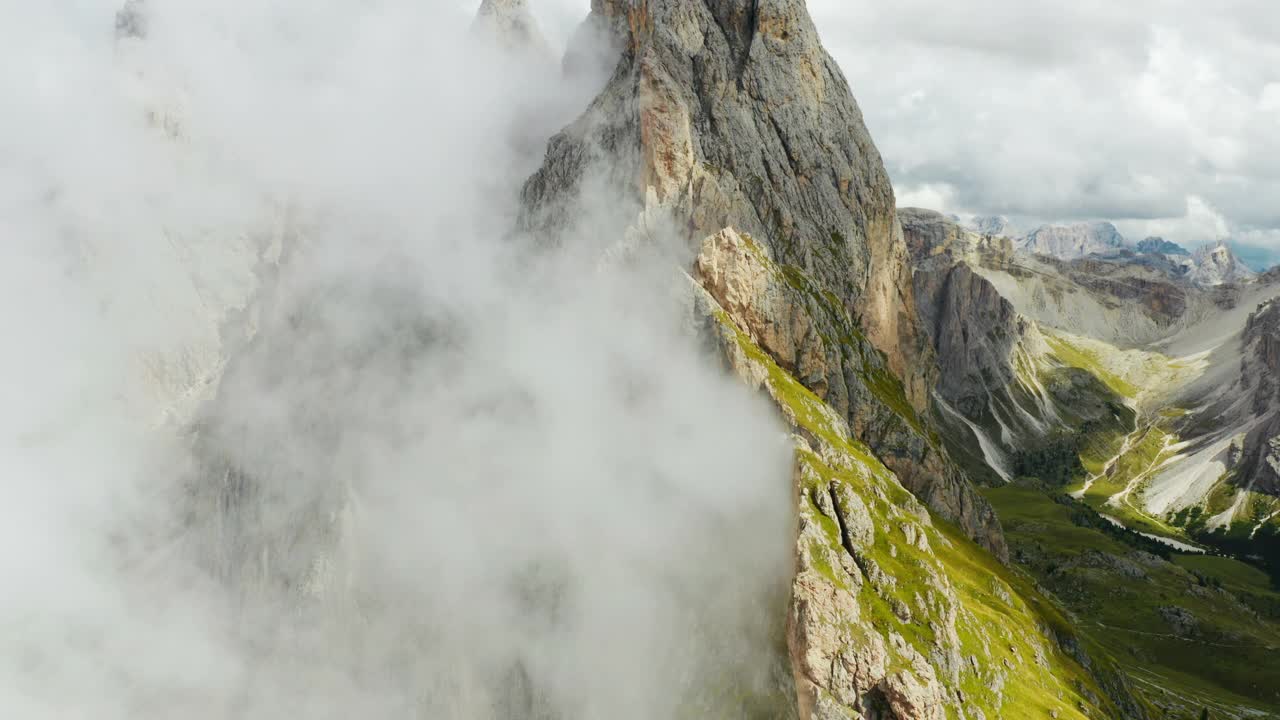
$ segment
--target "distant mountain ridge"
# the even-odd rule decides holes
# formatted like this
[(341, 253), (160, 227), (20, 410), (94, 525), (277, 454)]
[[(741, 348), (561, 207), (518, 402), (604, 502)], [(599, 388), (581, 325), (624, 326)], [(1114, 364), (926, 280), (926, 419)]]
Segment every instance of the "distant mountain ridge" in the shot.
[[(789, 494), (789, 563), (770, 616), (769, 677), (711, 678), (690, 697), (712, 696), (727, 712), (691, 711), (695, 717), (778, 717), (802, 720), (993, 720), (998, 717), (1119, 718), (1192, 717), (1222, 691), (1279, 704), (1268, 627), (1228, 623), (1253, 611), (1158, 553), (1163, 548), (1111, 523), (1205, 543), (1188, 514), (1230, 507), (1228, 530), (1245, 500), (1218, 475), (1198, 484), (1164, 476), (1181, 454), (1203, 450), (1214, 473), (1219, 440), (1173, 424), (1207, 418), (1201, 408), (1156, 405), (1207, 360), (1233, 374), (1223, 418), (1264, 428), (1244, 442), (1258, 490), (1238, 531), (1275, 535), (1280, 525), (1280, 440), (1280, 409), (1280, 307), (1245, 318), (1253, 304), (1280, 294), (1280, 279), (1256, 278), (1223, 243), (1191, 252), (1159, 237), (1131, 245), (1110, 221), (1044, 226), (1025, 232), (1007, 217), (977, 217), (962, 225), (935, 212), (897, 207), (893, 187), (842, 72), (823, 48), (803, 0), (746, 4), (728, 0), (595, 0), (578, 36), (606, 34), (608, 53), (567, 53), (566, 75), (586, 68), (608, 80), (568, 125), (549, 138), (529, 131), (544, 156), (520, 192), (519, 251), (554, 254), (602, 193), (616, 201), (587, 227), (603, 266), (637, 259), (664, 232), (694, 251), (693, 262), (671, 278), (686, 295), (683, 322), (729, 375), (773, 405), (792, 462), (776, 480)], [(306, 479), (325, 491), (280, 522), (264, 499), (273, 477), (255, 474), (240, 441), (255, 426), (225, 409), (232, 388), (264, 358), (288, 357), (308, 327), (282, 310), (254, 324), (248, 348), (213, 346), (206, 416), (237, 421), (203, 423), (193, 515), (212, 518), (208, 553), (231, 585), (283, 595), (307, 610), (360, 600), (340, 571), (355, 495), (322, 467)], [(520, 655), (466, 691), (516, 717), (594, 716), (592, 712), (552, 712), (559, 684), (527, 672)], [(474, 33), (530, 60), (546, 59), (545, 42), (523, 0), (484, 0)], [(515, 558), (537, 588), (514, 587), (519, 613), (528, 605), (558, 624), (592, 598), (575, 596), (572, 578), (542, 580), (544, 560)], [(1182, 505), (1155, 506), (1154, 482), (1188, 488)], [(718, 552), (733, 543), (718, 537), (707, 549), (706, 572), (732, 578)], [(1167, 668), (1200, 681), (1192, 688), (1143, 681)], [(646, 387), (623, 374), (615, 384), (629, 403), (645, 403)], [(403, 352), (414, 358), (442, 352), (425, 329)], [(742, 502), (728, 495), (693, 509), (720, 527), (720, 506)], [(390, 318), (396, 330), (432, 324), (411, 315)], [(1235, 401), (1263, 397), (1267, 407), (1248, 414)]]
[(1136, 247), (1137, 252), (1147, 254), (1184, 255), (1190, 255), (1189, 251), (1177, 244), (1166, 240), (1161, 237), (1148, 237), (1138, 243)]
[(1239, 257), (1226, 240), (1204, 245), (1192, 252), (1180, 245), (1160, 237), (1147, 237), (1135, 245), (1129, 242), (1111, 221), (1086, 222), (1062, 225), (1045, 224), (1023, 235), (1013, 221), (1003, 216), (974, 216), (965, 221), (956, 216), (951, 217), (964, 228), (983, 235), (1008, 237), (1017, 251), (1069, 261), (1092, 257), (1114, 258), (1133, 253), (1168, 258), (1175, 273), (1205, 287), (1251, 281), (1258, 272)]
[[(1007, 478), (1039, 467), (1037, 456), (1057, 452), (1055, 435), (1071, 436), (1083, 463), (1073, 496), (1134, 526), (1280, 559), (1280, 425), (1276, 387), (1280, 386), (1280, 273), (1256, 274), (1223, 241), (1189, 251), (1160, 237), (1146, 238), (1133, 249), (1068, 258), (1025, 250), (1029, 242), (966, 231), (925, 210), (899, 210), (908, 243), (916, 257), (917, 301), (926, 317), (935, 304), (944, 311), (966, 302), (960, 311), (934, 312), (938, 320), (926, 323), (946, 364), (938, 392), (958, 422), (949, 428), (956, 455)], [(1096, 239), (1093, 248), (1124, 245), (1105, 224), (1090, 224), (1034, 233), (1043, 246), (1073, 256)], [(1062, 374), (1068, 367), (1086, 372), (1068, 384)], [(1125, 431), (1107, 421), (1109, 405)], [(1103, 383), (1079, 382), (1088, 375)]]
[(1111, 222), (1103, 222), (1079, 223), (1065, 226), (1053, 225), (1044, 225), (1025, 236), (1018, 244), (1020, 249), (1037, 254), (1047, 255), (1063, 259), (1073, 259), (1095, 255), (1113, 255), (1126, 248), (1126, 240)]

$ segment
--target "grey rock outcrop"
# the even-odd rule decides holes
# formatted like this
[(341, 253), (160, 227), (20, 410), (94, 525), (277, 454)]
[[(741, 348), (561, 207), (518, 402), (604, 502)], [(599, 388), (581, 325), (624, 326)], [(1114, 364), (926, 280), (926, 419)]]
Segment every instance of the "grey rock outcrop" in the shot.
[[(730, 369), (748, 386), (759, 389), (778, 406), (791, 429), (795, 449), (794, 488), (798, 496), (798, 526), (786, 637), (794, 678), (795, 700), (800, 720), (939, 720), (959, 709), (968, 718), (1004, 717), (1021, 709), (1013, 687), (1030, 682), (1041, 688), (1046, 677), (1087, 674), (1099, 664), (1078, 647), (1069, 655), (1062, 648), (1074, 635), (1058, 636), (1034, 616), (1040, 600), (1017, 600), (1021, 591), (1006, 583), (1012, 572), (957, 535), (949, 534), (884, 465), (867, 453), (841, 415), (807, 391), (758, 344), (771, 341), (757, 308), (770, 304), (746, 301), (755, 296), (784, 297), (781, 287), (770, 291), (770, 276), (776, 272), (760, 250), (733, 239), (738, 234), (727, 229), (706, 243), (740, 248), (758, 261), (753, 272), (727, 272), (729, 257), (720, 257), (710, 268), (695, 266), (692, 308), (727, 359)], [(1058, 698), (1092, 716), (1142, 718), (1141, 714), (1119, 711), (1112, 698), (1101, 698), (1073, 683)], [(1008, 618), (994, 624), (982, 619), (994, 601)], [(1010, 623), (1019, 623), (1022, 630), (1010, 633)], [(975, 566), (983, 580), (974, 586)]]
[[(935, 391), (938, 404), (935, 415), (954, 456), (966, 462), (972, 477), (1002, 482), (1011, 479), (1010, 455), (1037, 442), (1059, 423), (1051, 396), (1038, 382), (1024, 382), (1014, 368), (1020, 364), (1026, 376), (1039, 364), (1034, 359), (1045, 352), (1044, 342), (1035, 324), (1022, 317), (989, 280), (974, 270), (970, 263), (1000, 268), (1009, 266), (1013, 255), (1012, 241), (1001, 236), (983, 235), (968, 230), (934, 211), (907, 208), (898, 213), (915, 262), (914, 285), (920, 319), (938, 358), (939, 378)], [(973, 443), (976, 432), (985, 435)]]
[(973, 251), (981, 252), (982, 239), (973, 237), (936, 212), (904, 208), (900, 213), (904, 234), (916, 260), (914, 286), (921, 322), (935, 349), (940, 371), (936, 390), (940, 396), (966, 416), (975, 417), (984, 413), (991, 394), (1013, 383), (1012, 356), (1028, 325), (987, 280), (972, 270), (965, 260)]
[(842, 72), (822, 47), (804, 3), (797, 0), (746, 4), (733, 0), (655, 0), (637, 4), (596, 0), (588, 25), (612, 29), (622, 56), (610, 82), (580, 119), (551, 141), (543, 168), (526, 184), (524, 226), (541, 235), (552, 235), (593, 207), (583, 201), (583, 191), (605, 189), (606, 195), (632, 204), (617, 210), (618, 219), (633, 218), (651, 188), (656, 201), (671, 210), (692, 247), (723, 227), (733, 227), (767, 244), (779, 264), (799, 267), (839, 299), (906, 384), (908, 395), (922, 408), (928, 383), (914, 360), (923, 347), (915, 324), (906, 255), (895, 218), (893, 189)]
[(1015, 379), (1010, 361), (1026, 327), (1026, 322), (986, 279), (975, 273), (964, 261), (950, 266), (920, 269), (915, 276), (915, 286), (922, 319), (936, 349), (941, 371), (937, 390), (951, 405), (967, 415), (980, 414), (993, 390), (1006, 388)]
[(1232, 446), (1239, 449), (1226, 457), (1231, 485), (1273, 495), (1280, 495), (1280, 301), (1270, 301), (1261, 305), (1249, 317), (1240, 340), (1243, 351), (1239, 372), (1229, 391), (1221, 394), (1221, 399), (1200, 412), (1192, 424), (1224, 428), (1247, 428), (1247, 432)]

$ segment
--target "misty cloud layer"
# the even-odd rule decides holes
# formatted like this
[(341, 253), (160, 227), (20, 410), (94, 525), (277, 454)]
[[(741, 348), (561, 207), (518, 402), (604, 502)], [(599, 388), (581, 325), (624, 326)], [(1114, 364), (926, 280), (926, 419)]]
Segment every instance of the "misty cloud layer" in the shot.
[(0, 201), (5, 219), (4, 322), (12, 341), (0, 364), (10, 390), (0, 414), (7, 496), (0, 525), (6, 592), (0, 600), (0, 716), (29, 718), (526, 717), (569, 718), (742, 717), (742, 704), (779, 693), (778, 636), (790, 567), (790, 448), (769, 405), (734, 382), (686, 326), (681, 250), (657, 238), (645, 251), (609, 254), (623, 228), (575, 226), (562, 252), (549, 256), (510, 234), (520, 183), (540, 162), (540, 142), (581, 107), (583, 88), (561, 87), (554, 65), (504, 55), (469, 34), (470, 15), (448, 2), (307, 3), (296, 0), (225, 4), (149, 1), (145, 38), (114, 38), (115, 3), (30, 4), (6, 9), (0, 27), (0, 91), (11, 101), (0, 122)]

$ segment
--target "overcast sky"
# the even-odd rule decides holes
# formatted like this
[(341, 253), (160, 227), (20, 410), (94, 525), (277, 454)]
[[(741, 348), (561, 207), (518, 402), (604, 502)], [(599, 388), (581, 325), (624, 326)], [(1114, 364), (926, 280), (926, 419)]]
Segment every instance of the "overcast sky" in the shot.
[[(1272, 250), (1280, 260), (1280, 3), (1275, 0), (963, 0), (810, 0), (809, 5), (825, 43), (846, 73), (897, 188), (900, 205), (921, 205), (950, 212), (1020, 216), (1025, 223), (1109, 218), (1134, 240), (1153, 233), (1190, 245), (1223, 238)], [(586, 0), (532, 0), (552, 36), (563, 32), (586, 10)]]
[(1038, 219), (1112, 219), (1131, 237), (1157, 233), (1191, 245), (1224, 237), (1280, 250), (1280, 4), (1270, 0), (1123, 0), (1055, 0), (879, 1), (816, 0), (810, 4), (823, 37), (850, 79), (898, 190), (900, 204), (922, 204), (950, 211), (1033, 216)]

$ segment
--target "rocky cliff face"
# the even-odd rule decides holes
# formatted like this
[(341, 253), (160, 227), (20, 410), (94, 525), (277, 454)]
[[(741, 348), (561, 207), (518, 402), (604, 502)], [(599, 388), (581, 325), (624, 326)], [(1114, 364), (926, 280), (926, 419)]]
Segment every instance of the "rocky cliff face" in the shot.
[(1280, 496), (1280, 302), (1272, 301), (1259, 307), (1249, 318), (1242, 337), (1244, 356), (1241, 365), (1240, 386), (1251, 388), (1250, 410), (1259, 418), (1258, 425), (1246, 435), (1242, 443), (1238, 469), (1231, 480), (1236, 486), (1275, 496)]
[(894, 215), (894, 199), (890, 182), (841, 71), (822, 47), (803, 1), (742, 4), (731, 0), (619, 2), (596, 1), (588, 26), (611, 28), (622, 54), (611, 81), (580, 119), (552, 140), (543, 169), (525, 186), (525, 226), (545, 234), (565, 225), (582, 194), (599, 185), (635, 204), (619, 216), (626, 221), (645, 203), (647, 194), (673, 214), (677, 226), (692, 244), (728, 225), (759, 239), (781, 264), (800, 268), (840, 300), (906, 383), (908, 397), (922, 407), (927, 381), (915, 360), (923, 348), (915, 325), (906, 256)]
[[(1003, 552), (997, 522), (920, 419), (936, 374), (931, 347), (918, 325), (907, 250), (896, 218), (891, 184), (842, 73), (822, 47), (803, 1), (744, 4), (728, 0), (620, 2), (595, 1), (587, 26), (608, 29), (621, 56), (609, 82), (579, 119), (550, 141), (545, 162), (524, 188), (522, 227), (545, 240), (564, 237), (576, 220), (589, 213), (598, 228), (598, 197), (615, 198), (605, 222), (624, 229), (642, 212), (648, 227), (668, 226), (693, 249), (707, 236), (733, 227), (697, 259), (699, 276), (713, 286), (740, 272), (761, 296), (750, 327), (776, 360), (836, 409), (920, 498), (997, 551)], [(778, 272), (740, 268), (758, 254)], [(735, 240), (749, 237), (752, 251)]]
[(530, 12), (527, 0), (484, 0), (479, 9), (473, 25), (473, 31), (498, 43), (507, 48), (541, 61), (550, 61), (554, 54)]
[(859, 440), (873, 447), (880, 459), (897, 474), (902, 483), (935, 511), (955, 523), (1001, 558), (1006, 553), (999, 524), (989, 507), (950, 460), (949, 455), (933, 433), (926, 414), (913, 412), (884, 358), (861, 333), (847, 312), (810, 278), (796, 268), (779, 266), (769, 257), (766, 249), (749, 237), (728, 228), (708, 238), (694, 264), (693, 275), (729, 315), (770, 358), (840, 413)]
[(1129, 347), (1159, 341), (1217, 312), (1223, 303), (1229, 303), (1229, 297), (1219, 298), (1198, 288), (1186, 279), (1176, 263), (1163, 256), (1121, 254), (1105, 258), (1096, 256), (1068, 261), (1020, 252), (1001, 265), (985, 262), (974, 265), (974, 269), (993, 283), (1021, 314), (1043, 325)]
[(900, 213), (905, 236), (916, 260), (914, 287), (922, 324), (936, 352), (940, 369), (937, 391), (942, 398), (967, 416), (979, 414), (993, 388), (1006, 386), (1015, 379), (1011, 363), (1016, 347), (1028, 325), (989, 282), (973, 272), (963, 258), (970, 252), (983, 249), (982, 240), (973, 237), (936, 213), (908, 209)]

